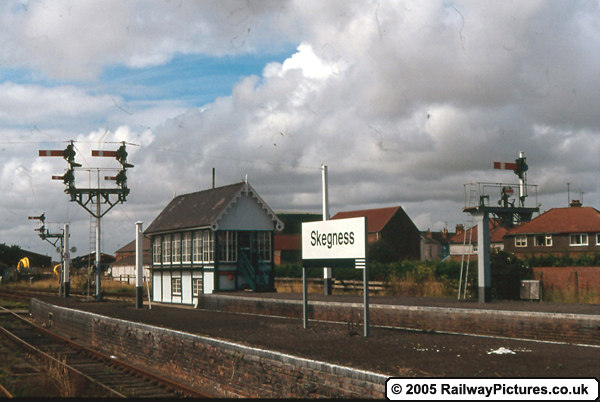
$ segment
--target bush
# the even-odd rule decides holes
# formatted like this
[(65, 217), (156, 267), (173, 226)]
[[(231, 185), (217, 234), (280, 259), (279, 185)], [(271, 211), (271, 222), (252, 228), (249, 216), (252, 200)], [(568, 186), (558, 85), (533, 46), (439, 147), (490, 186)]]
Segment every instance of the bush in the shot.
[(492, 292), (492, 297), (502, 299), (506, 299), (515, 300), (520, 298), (520, 286), (521, 280), (532, 279), (533, 275), (530, 267), (514, 255), (503, 250), (495, 250), (491, 255), (491, 270)]

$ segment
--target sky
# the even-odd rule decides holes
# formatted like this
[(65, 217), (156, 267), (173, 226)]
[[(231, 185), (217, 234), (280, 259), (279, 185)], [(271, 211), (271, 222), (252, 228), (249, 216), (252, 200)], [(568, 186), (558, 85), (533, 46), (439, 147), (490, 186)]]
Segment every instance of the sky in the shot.
[(420, 230), (438, 231), (465, 223), (465, 184), (478, 182), (515, 184), (519, 180), (511, 170), (493, 170), (493, 161), (514, 162), (522, 151), (527, 159), (530, 190), (526, 205), (544, 210), (567, 206), (569, 199), (582, 199), (584, 206), (600, 206), (600, 1), (385, 1), (289, 0), (23, 1), (0, 2), (0, 134), (0, 242), (58, 258), (52, 246), (37, 237), (38, 223), (27, 218), (45, 213), (47, 230), (58, 232), (69, 221), (71, 234), (70, 245), (78, 247), (77, 255), (90, 253), (90, 214), (63, 192), (66, 186), (50, 177), (64, 174), (68, 164), (61, 158), (39, 158), (38, 150), (63, 149), (73, 140), (81, 168), (77, 169), (75, 183), (78, 188), (115, 188), (115, 183), (101, 179), (120, 165), (112, 158), (91, 158), (91, 150), (116, 150), (123, 141), (128, 145), (128, 201), (109, 210), (102, 220), (102, 252), (112, 254), (135, 238), (135, 221), (147, 227), (174, 196), (211, 188), (213, 167), (218, 187), (247, 179), (274, 211), (322, 212), (321, 165), (328, 166), (330, 213), (401, 205)]

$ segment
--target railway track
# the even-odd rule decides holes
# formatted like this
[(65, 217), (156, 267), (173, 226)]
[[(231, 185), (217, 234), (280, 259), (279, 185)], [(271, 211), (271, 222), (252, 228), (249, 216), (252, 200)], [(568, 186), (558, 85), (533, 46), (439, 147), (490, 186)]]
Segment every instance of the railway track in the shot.
[(187, 396), (204, 398), (208, 396), (185, 386), (155, 375), (109, 356), (103, 355), (93, 350), (84, 347), (51, 332), (0, 306), (0, 334), (46, 362), (46, 367), (50, 367), (68, 374), (68, 380), (72, 383), (85, 383), (89, 386), (96, 388), (101, 396), (124, 397), (166, 397), (170, 398)]

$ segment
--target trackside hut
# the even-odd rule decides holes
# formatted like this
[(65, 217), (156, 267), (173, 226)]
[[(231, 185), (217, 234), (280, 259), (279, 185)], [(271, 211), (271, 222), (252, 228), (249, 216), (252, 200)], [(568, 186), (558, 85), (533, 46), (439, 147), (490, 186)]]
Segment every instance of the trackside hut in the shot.
[(273, 248), (273, 232), (283, 230), (283, 224), (247, 181), (175, 197), (143, 233), (151, 239), (152, 249), (152, 293), (154, 301), (168, 303), (195, 304), (199, 295), (222, 291), (234, 291), (247, 288), (257, 291), (274, 291)]

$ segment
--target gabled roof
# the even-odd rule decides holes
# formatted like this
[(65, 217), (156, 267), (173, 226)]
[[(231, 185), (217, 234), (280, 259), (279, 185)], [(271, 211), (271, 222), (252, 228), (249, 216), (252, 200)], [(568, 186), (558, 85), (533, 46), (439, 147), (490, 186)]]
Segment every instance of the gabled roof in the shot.
[(300, 234), (302, 230), (302, 223), (309, 222), (318, 221), (322, 221), (322, 214), (311, 213), (301, 212), (280, 212), (282, 213), (277, 213), (277, 217), (283, 222), (285, 228), (281, 233), (282, 235), (289, 234)]
[[(131, 252), (135, 252), (136, 250), (136, 240), (132, 241), (116, 251), (116, 254), (121, 253)], [(142, 242), (143, 250), (149, 250), (151, 247), (150, 239), (144, 236), (142, 238)]]
[[(489, 221), (490, 235), (490, 243), (503, 243), (503, 237), (508, 233), (508, 228), (503, 226), (499, 226), (499, 221), (495, 219), (491, 218)], [(468, 242), (470, 237), (472, 243), (477, 243), (478, 235), (478, 226), (474, 226), (466, 231), (466, 241)], [(465, 232), (461, 232), (450, 237), (450, 243), (458, 244), (465, 242)]]
[(386, 225), (394, 215), (401, 207), (397, 206), (395, 207), (391, 207), (375, 209), (361, 210), (341, 212), (338, 213), (331, 218), (332, 220), (337, 219), (342, 219), (362, 217), (367, 217), (367, 231), (372, 233), (375, 232), (380, 232)]
[(199, 228), (211, 228), (215, 231), (218, 227), (218, 222), (221, 218), (243, 193), (251, 193), (256, 200), (267, 212), (275, 223), (278, 230), (283, 230), (283, 224), (274, 213), (250, 185), (247, 181), (183, 195), (174, 198), (143, 233), (148, 234), (177, 230)]
[(573, 233), (600, 232), (600, 212), (592, 207), (567, 207), (565, 208), (554, 208), (510, 231), (507, 235), (547, 233)]

